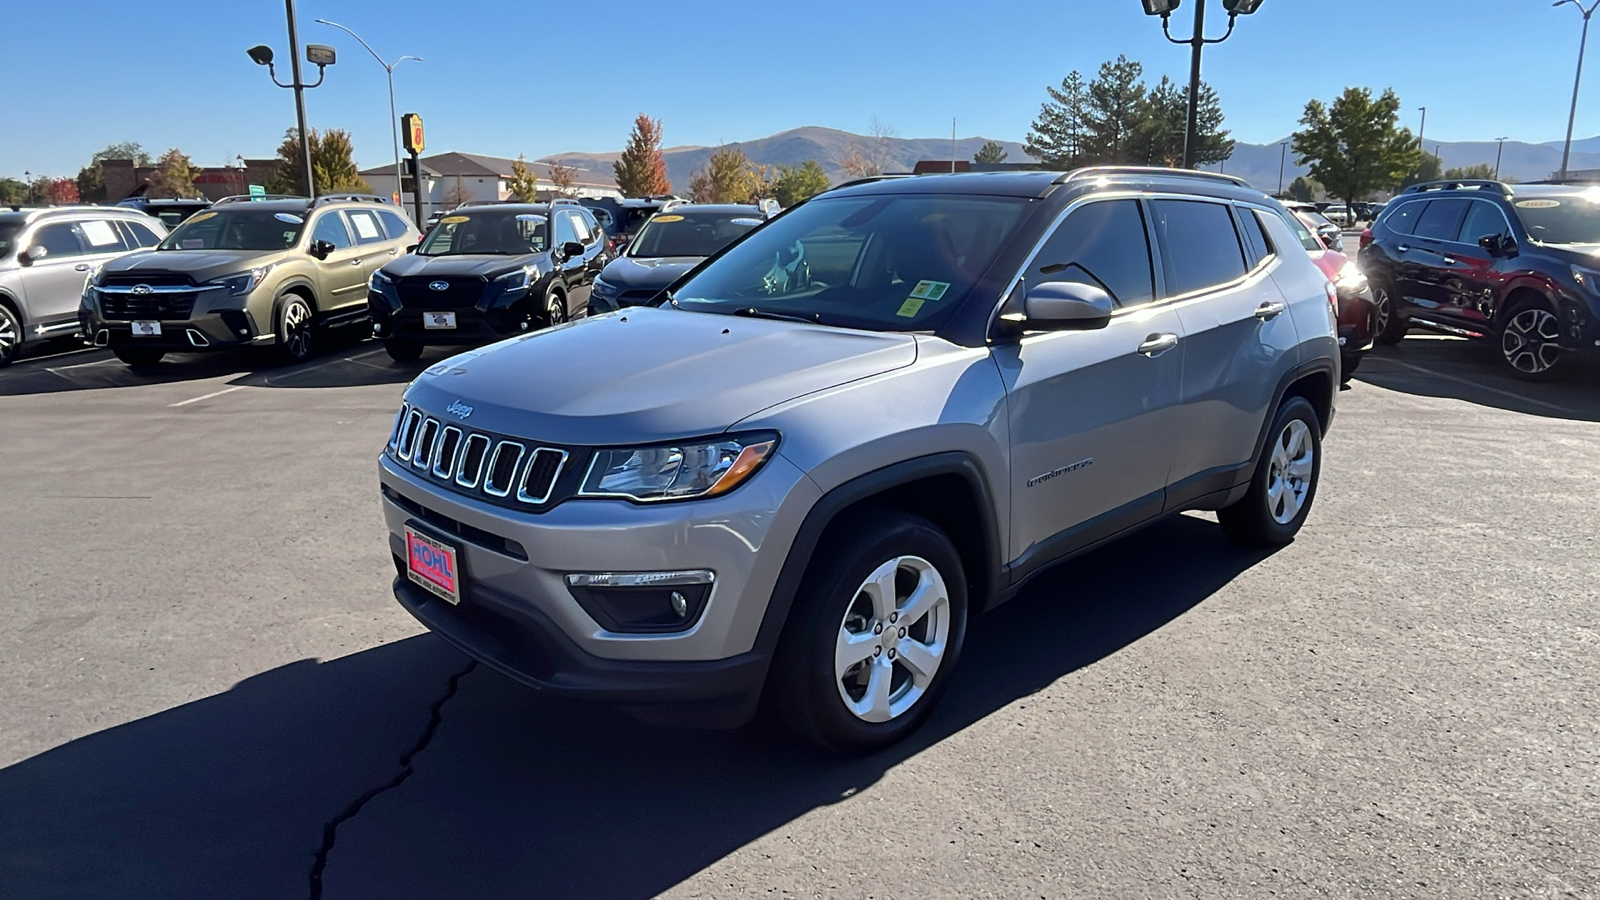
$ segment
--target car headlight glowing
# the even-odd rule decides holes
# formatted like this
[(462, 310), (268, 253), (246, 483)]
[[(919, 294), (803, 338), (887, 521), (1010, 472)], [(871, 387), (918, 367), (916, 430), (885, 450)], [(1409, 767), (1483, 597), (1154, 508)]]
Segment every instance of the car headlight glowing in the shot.
[(238, 296), (247, 294), (253, 291), (270, 271), (272, 266), (268, 265), (254, 268), (248, 271), (212, 280), (209, 284), (212, 287), (220, 287), (225, 288), (230, 296)]
[(776, 433), (764, 432), (709, 440), (644, 447), (602, 449), (597, 452), (579, 491), (579, 497), (618, 497), (643, 502), (678, 500), (717, 496), (731, 491), (749, 478), (771, 457), (778, 441)]
[(1338, 277), (1336, 282), (1339, 287), (1348, 289), (1359, 290), (1366, 286), (1367, 278), (1354, 262), (1350, 261), (1345, 263), (1338, 273)]

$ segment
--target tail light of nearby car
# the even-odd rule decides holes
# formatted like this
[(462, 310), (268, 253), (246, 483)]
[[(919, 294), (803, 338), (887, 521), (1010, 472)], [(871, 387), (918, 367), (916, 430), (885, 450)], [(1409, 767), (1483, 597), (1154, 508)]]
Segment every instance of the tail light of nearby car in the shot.
[(1372, 228), (1368, 227), (1362, 231), (1359, 240), (1359, 248), (1364, 249), (1372, 244), (1373, 240)]

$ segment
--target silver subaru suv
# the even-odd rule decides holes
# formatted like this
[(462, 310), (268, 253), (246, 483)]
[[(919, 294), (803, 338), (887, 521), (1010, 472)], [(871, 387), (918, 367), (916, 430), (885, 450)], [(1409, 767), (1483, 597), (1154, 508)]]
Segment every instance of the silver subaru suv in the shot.
[(1074, 171), (921, 176), (850, 183), (788, 210), (684, 275), (658, 301), (498, 343), (436, 364), (411, 384), (379, 467), (399, 602), (438, 635), (507, 675), (555, 694), (617, 704), (650, 721), (725, 726), (746, 722), (764, 702), (809, 741), (857, 753), (899, 740), (927, 717), (956, 668), (970, 615), (1005, 602), (1048, 566), (1184, 510), (1216, 510), (1223, 529), (1243, 543), (1280, 544), (1293, 539), (1311, 508), (1340, 375), (1332, 286), (1306, 254), (1279, 204), (1234, 178), (1173, 170), (1106, 167)]

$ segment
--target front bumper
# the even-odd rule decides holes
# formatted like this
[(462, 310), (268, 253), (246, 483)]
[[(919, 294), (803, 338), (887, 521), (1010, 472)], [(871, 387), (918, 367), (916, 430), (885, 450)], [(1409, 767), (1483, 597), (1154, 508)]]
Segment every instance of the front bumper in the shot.
[(247, 311), (229, 310), (198, 314), (179, 319), (150, 316), (147, 321), (158, 321), (161, 327), (161, 335), (133, 335), (132, 319), (106, 319), (94, 311), (80, 309), (79, 316), (80, 329), (85, 341), (96, 346), (132, 346), (191, 352), (223, 349), (274, 340), (272, 332), (260, 333)]
[(485, 343), (528, 332), (537, 327), (530, 307), (531, 299), (524, 297), (506, 305), (488, 308), (443, 306), (437, 311), (455, 313), (457, 326), (452, 329), (429, 329), (424, 326), (424, 313), (434, 311), (403, 306), (385, 293), (369, 292), (368, 307), (373, 326), (373, 336), (382, 339), (401, 339), (429, 345), (459, 345)]
[[(570, 500), (538, 513), (507, 510), (443, 489), (385, 456), (379, 462), (391, 552), (397, 565), (396, 598), (421, 622), (470, 655), (524, 683), (569, 696), (635, 706), (719, 702), (745, 709), (759, 691), (771, 650), (756, 643), (778, 575), (806, 512), (821, 495), (812, 481), (779, 454), (748, 482), (724, 497), (680, 503), (638, 505), (616, 500)], [(684, 631), (657, 633), (608, 633), (568, 590), (565, 576), (579, 573), (670, 571), (709, 568), (716, 580), (698, 618)], [(414, 586), (404, 575), (406, 525), (459, 547), (463, 602), (454, 606)]]

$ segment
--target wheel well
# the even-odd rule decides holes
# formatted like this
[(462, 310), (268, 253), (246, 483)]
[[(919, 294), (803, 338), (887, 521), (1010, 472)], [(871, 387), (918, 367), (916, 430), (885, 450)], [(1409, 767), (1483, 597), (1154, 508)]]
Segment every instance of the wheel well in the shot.
[(944, 532), (956, 546), (965, 571), (969, 600), (974, 610), (982, 609), (990, 589), (992, 551), (988, 545), (990, 539), (985, 523), (991, 518), (982, 507), (978, 493), (967, 479), (955, 472), (928, 476), (889, 488), (856, 501), (838, 512), (830, 521), (829, 532), (861, 510), (868, 508), (900, 510), (927, 519)]
[(18, 320), (19, 324), (26, 325), (19, 303), (11, 296), (5, 293), (0, 293), (0, 306), (4, 306), (12, 312)]
[(1316, 413), (1321, 431), (1326, 434), (1330, 422), (1333, 392), (1333, 383), (1332, 376), (1325, 372), (1313, 372), (1302, 377), (1289, 385), (1284, 394), (1284, 402), (1293, 397), (1301, 397), (1311, 404)]
[[(1508, 314), (1529, 301), (1541, 302), (1550, 307), (1555, 311), (1553, 305), (1543, 293), (1535, 289), (1527, 287), (1519, 287), (1508, 294), (1501, 308), (1502, 315)], [(1500, 320), (1495, 323), (1500, 325)]]

